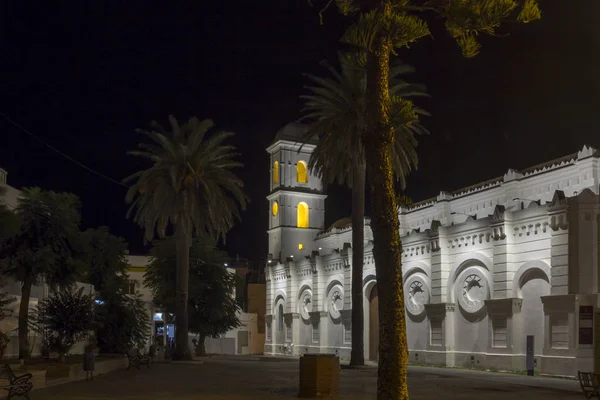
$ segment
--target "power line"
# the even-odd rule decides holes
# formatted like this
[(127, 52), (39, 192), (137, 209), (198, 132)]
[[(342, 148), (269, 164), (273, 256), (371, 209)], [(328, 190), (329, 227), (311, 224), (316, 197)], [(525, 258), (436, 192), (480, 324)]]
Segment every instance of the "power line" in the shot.
[(126, 188), (130, 187), (93, 169), (87, 166), (64, 153), (32, 133), (28, 130), (18, 123), (12, 120), (5, 114), (0, 112), (0, 116), (1, 116), (8, 122), (23, 132), (34, 138), (49, 148), (65, 158), (92, 173), (113, 183)]

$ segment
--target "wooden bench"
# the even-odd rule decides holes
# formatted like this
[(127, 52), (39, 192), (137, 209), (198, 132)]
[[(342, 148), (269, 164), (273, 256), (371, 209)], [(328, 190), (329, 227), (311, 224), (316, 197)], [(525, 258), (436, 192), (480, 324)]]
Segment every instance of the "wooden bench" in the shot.
[(127, 370), (128, 370), (133, 366), (137, 368), (139, 370), (141, 365), (146, 365), (149, 369), (152, 358), (148, 355), (143, 355), (138, 352), (133, 351), (127, 352), (128, 364)]
[(7, 399), (11, 399), (12, 397), (17, 396), (24, 397), (29, 400), (30, 399), (28, 393), (33, 389), (33, 383), (29, 381), (32, 377), (32, 374), (28, 373), (24, 374), (20, 376), (16, 376), (8, 364), (5, 364), (0, 367), (0, 378), (7, 379), (10, 383), (7, 385), (1, 385), (0, 388), (8, 391)]
[(594, 373), (588, 372), (584, 372), (578, 371), (578, 378), (584, 395), (586, 399), (596, 398), (600, 400), (600, 384), (599, 375)]

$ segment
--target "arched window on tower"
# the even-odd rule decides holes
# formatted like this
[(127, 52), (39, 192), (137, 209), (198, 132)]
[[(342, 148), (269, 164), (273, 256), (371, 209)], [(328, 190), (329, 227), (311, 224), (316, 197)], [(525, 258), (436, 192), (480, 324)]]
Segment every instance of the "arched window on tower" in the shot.
[(309, 209), (308, 205), (304, 202), (300, 202), (298, 205), (297, 210), (297, 227), (302, 228), (308, 228), (309, 226)]
[(279, 165), (278, 161), (275, 161), (273, 164), (273, 183), (279, 183)]
[(297, 172), (297, 182), (300, 183), (307, 183), (308, 181), (307, 164), (303, 161), (298, 161), (296, 168)]
[(283, 305), (281, 304), (279, 304), (278, 309), (278, 329), (279, 331), (283, 331), (284, 327), (284, 314)]

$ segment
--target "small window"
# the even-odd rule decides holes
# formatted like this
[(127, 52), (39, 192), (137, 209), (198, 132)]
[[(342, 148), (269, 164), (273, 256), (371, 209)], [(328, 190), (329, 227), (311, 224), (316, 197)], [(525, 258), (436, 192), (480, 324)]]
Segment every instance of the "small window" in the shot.
[(304, 202), (300, 202), (298, 205), (297, 212), (297, 227), (302, 228), (308, 228), (309, 226), (309, 209), (308, 205)]
[(127, 293), (130, 294), (135, 294), (136, 292), (135, 287), (136, 289), (136, 281), (134, 280), (130, 280), (128, 283), (128, 289)]
[(281, 303), (278, 307), (278, 329), (279, 331), (283, 331), (284, 327), (284, 313), (283, 306)]
[(299, 250), (303, 250), (304, 248), (303, 244), (301, 242), (299, 245), (298, 243), (298, 248)]
[(279, 183), (279, 165), (278, 161), (275, 161), (273, 164), (273, 183)]
[(275, 216), (278, 214), (278, 202), (276, 201), (274, 201), (272, 207), (272, 215)]
[(308, 180), (307, 167), (306, 163), (303, 161), (298, 161), (296, 168), (297, 170), (297, 182), (300, 183), (307, 183)]

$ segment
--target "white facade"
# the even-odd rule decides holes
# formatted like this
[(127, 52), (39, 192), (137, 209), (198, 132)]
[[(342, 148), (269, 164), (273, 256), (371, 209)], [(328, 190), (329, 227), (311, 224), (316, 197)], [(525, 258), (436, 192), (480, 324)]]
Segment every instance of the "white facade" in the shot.
[[(502, 177), (450, 193), (443, 192), (436, 197), (399, 210), (400, 227), (403, 245), (403, 272), (410, 360), (417, 363), (512, 370), (525, 370), (526, 336), (533, 335), (536, 370), (553, 375), (576, 375), (577, 370), (594, 370), (594, 350), (595, 320), (600, 322), (598, 291), (600, 284), (599, 224), (600, 218), (600, 156), (595, 149), (586, 146), (578, 153), (521, 171), (510, 170)], [(277, 247), (270, 241), (271, 260), (267, 267), (266, 354), (283, 354), (283, 345), (293, 341), (296, 353), (335, 353), (349, 359), (351, 344), (351, 227), (321, 232), (309, 248), (316, 251), (291, 259), (280, 259), (271, 251)], [(365, 325), (365, 358), (377, 359), (378, 325), (375, 267), (372, 252), (372, 234), (366, 220), (363, 284)], [(292, 246), (305, 238), (284, 236), (279, 239)]]

